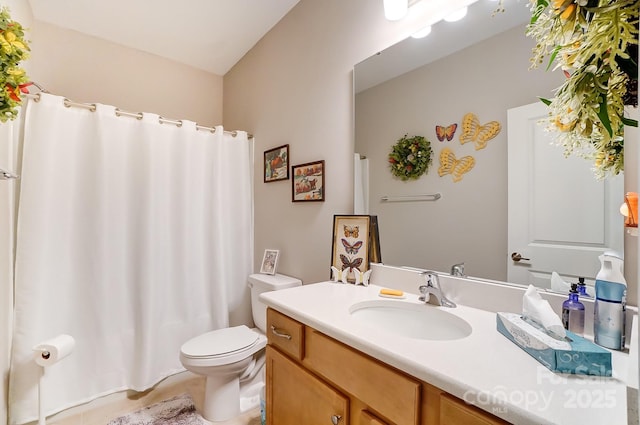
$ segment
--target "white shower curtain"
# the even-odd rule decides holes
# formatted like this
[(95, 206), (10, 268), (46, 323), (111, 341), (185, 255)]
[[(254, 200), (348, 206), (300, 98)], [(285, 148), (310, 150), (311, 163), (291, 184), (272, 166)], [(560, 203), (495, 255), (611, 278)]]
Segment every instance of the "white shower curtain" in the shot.
[(65, 107), (62, 97), (43, 94), (39, 102), (30, 101), (26, 110), (15, 268), (15, 321), (10, 382), (10, 424), (20, 424), (37, 418), (37, 389), (40, 367), (34, 364), (32, 346), (65, 332), (77, 339), (73, 354), (47, 369), (42, 382), (46, 415), (112, 392), (125, 389), (146, 390), (165, 377), (183, 370), (179, 360), (179, 348), (186, 340), (204, 331), (229, 326), (229, 315), (246, 309), (246, 280), (253, 266), (252, 143), (242, 131), (233, 136), (217, 126), (215, 133), (196, 129), (194, 122), (183, 121), (181, 126), (160, 122), (158, 115), (144, 113), (141, 119), (117, 116), (115, 107), (97, 104), (95, 112), (80, 107)]
[[(16, 190), (19, 184), (19, 180), (9, 179), (0, 181), (0, 348), (0, 372), (2, 377), (2, 385), (0, 391), (0, 398), (3, 402), (0, 412), (0, 423), (8, 423), (7, 404), (11, 342), (11, 337), (13, 325), (13, 303), (14, 249), (16, 197)], [(15, 173), (18, 161), (18, 149), (22, 131), (24, 114), (20, 113), (16, 120), (0, 124), (0, 168), (11, 173)]]

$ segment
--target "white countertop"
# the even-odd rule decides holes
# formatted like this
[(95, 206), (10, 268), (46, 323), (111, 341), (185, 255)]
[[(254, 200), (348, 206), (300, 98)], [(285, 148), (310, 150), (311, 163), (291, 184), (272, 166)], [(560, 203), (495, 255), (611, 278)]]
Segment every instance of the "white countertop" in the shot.
[[(514, 424), (596, 424), (627, 425), (627, 395), (626, 384), (628, 354), (612, 351), (613, 377), (602, 377), (569, 375), (552, 372), (497, 331), (495, 313), (460, 305), (445, 310), (464, 319), (474, 328), (470, 336), (461, 339), (448, 341), (419, 340), (400, 336), (379, 330), (351, 316), (348, 308), (356, 302), (382, 298), (378, 296), (380, 286), (372, 285), (367, 287), (328, 282), (322, 282), (284, 290), (264, 293), (259, 298), (269, 306), (379, 360), (433, 385)], [(420, 303), (416, 295), (405, 292), (406, 298), (398, 301)], [(444, 308), (425, 304), (424, 308)]]

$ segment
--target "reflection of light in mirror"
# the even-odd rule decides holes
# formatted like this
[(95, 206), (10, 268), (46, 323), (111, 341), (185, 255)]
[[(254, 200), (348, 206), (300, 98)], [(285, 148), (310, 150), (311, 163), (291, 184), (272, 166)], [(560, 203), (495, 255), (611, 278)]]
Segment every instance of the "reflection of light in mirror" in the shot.
[(462, 8), (455, 11), (444, 17), (444, 20), (448, 22), (455, 22), (460, 20), (464, 18), (467, 14), (468, 9), (466, 6)]
[(430, 25), (425, 27), (413, 34), (412, 35), (413, 38), (418, 39), (423, 38), (430, 34), (432, 29)]
[(408, 11), (408, 0), (383, 0), (383, 2), (385, 17), (387, 20), (394, 21), (402, 19), (406, 15)]

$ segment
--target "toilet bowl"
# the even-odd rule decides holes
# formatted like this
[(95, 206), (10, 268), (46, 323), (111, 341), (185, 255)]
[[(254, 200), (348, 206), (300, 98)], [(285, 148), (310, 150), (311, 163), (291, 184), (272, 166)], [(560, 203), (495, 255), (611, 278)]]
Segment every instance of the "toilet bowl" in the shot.
[(216, 422), (228, 420), (240, 415), (240, 390), (241, 380), (251, 380), (254, 386), (264, 364), (264, 351), (267, 341), (265, 333), (266, 323), (266, 305), (259, 300), (259, 295), (264, 292), (300, 286), (302, 282), (298, 279), (278, 274), (274, 275), (254, 274), (248, 278), (251, 291), (251, 302), (253, 318), (257, 328), (250, 328), (243, 325), (211, 331), (195, 337), (184, 343), (180, 350), (180, 360), (185, 369), (206, 377), (206, 387), (203, 408), (201, 414), (208, 421)]

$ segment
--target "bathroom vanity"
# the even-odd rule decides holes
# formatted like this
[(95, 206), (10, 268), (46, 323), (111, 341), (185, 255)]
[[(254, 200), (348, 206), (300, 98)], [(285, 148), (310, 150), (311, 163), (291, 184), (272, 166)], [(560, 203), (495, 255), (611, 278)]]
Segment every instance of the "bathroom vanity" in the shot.
[[(267, 390), (267, 419), (269, 425), (306, 424), (413, 424), (417, 425), (458, 424), (572, 424), (593, 423), (626, 424), (626, 353), (612, 352), (614, 376), (610, 378), (554, 374), (496, 331), (496, 313), (462, 305), (446, 311), (470, 324), (473, 330), (469, 335), (455, 339), (435, 340), (407, 337), (400, 328), (395, 332), (358, 319), (352, 314), (354, 305), (383, 300), (378, 296), (381, 286), (371, 285), (367, 287), (328, 282), (323, 282), (283, 291), (265, 294), (260, 298), (268, 305)], [(444, 309), (418, 302), (418, 295), (405, 292), (405, 299), (383, 301), (400, 303), (411, 308)]]
[(267, 351), (267, 424), (308, 424), (312, 423), (374, 425), (401, 424), (451, 424), (490, 425), (507, 424), (507, 422), (470, 405), (440, 389), (389, 366), (318, 331), (270, 308), (268, 312), (268, 323), (271, 331)]

